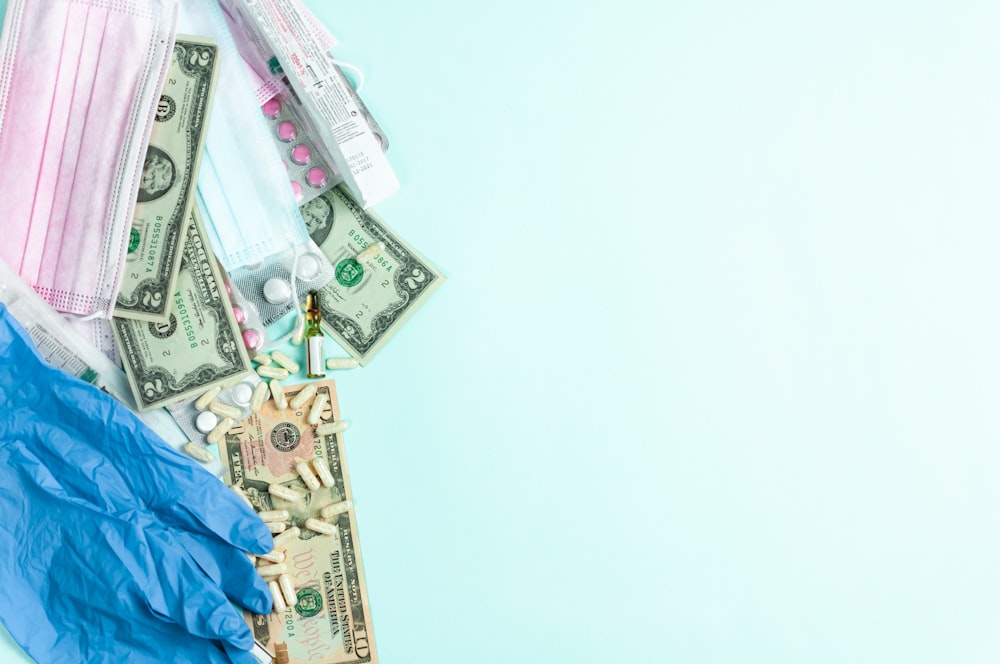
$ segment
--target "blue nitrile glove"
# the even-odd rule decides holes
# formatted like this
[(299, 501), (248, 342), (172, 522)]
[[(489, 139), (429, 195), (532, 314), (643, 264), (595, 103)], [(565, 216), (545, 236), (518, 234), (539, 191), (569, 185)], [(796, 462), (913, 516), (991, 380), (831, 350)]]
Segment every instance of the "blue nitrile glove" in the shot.
[(255, 662), (247, 651), (254, 643), (248, 627), (227, 598), (264, 615), (271, 610), (271, 594), (241, 549), (261, 554), (272, 549), (272, 534), (250, 508), (216, 478), (167, 445), (121, 404), (96, 388), (44, 363), (22, 327), (0, 302), (0, 620), (26, 652), (40, 662)]

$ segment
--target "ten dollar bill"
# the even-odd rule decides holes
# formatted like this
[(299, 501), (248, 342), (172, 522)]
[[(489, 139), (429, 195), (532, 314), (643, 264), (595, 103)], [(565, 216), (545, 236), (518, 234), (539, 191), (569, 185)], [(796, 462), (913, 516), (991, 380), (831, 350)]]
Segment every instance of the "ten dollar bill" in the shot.
[(206, 239), (196, 206), (190, 215), (176, 289), (171, 296), (168, 320), (161, 323), (150, 323), (113, 317), (113, 330), (123, 364), (140, 410), (156, 408), (203, 392), (213, 386), (250, 372), (251, 366), (213, 255)]
[(158, 105), (143, 168), (121, 287), (114, 312), (114, 316), (164, 323), (169, 315), (170, 294), (174, 292), (180, 267), (181, 250), (194, 195), (218, 67), (218, 51), (214, 41), (205, 38), (178, 36), (174, 46), (170, 67)]
[[(413, 313), (446, 278), (409, 245), (398, 237), (381, 219), (358, 205), (342, 186), (338, 186), (303, 205), (300, 209), (311, 237), (335, 267), (335, 277), (320, 292), (323, 328), (330, 334), (363, 365), (367, 364)], [(384, 242), (386, 249), (363, 265), (353, 259), (358, 252), (377, 241)]]
[[(259, 615), (248, 612), (244, 614), (257, 642), (275, 656), (276, 664), (313, 662), (321, 664), (377, 663), (371, 625), (371, 618), (358, 540), (357, 524), (353, 508), (329, 521), (338, 526), (336, 535), (321, 535), (305, 528), (305, 519), (318, 516), (321, 507), (353, 499), (344, 454), (343, 433), (318, 437), (305, 420), (313, 400), (300, 409), (277, 410), (272, 399), (262, 409), (231, 429), (220, 443), (220, 458), (226, 471), (225, 482), (242, 490), (258, 511), (285, 509), (291, 513), (289, 526), (298, 526), (302, 533), (285, 549), (286, 561), (296, 589), (297, 603), (281, 614)], [(326, 459), (335, 481), (333, 486), (309, 491), (295, 470), (295, 458), (311, 459), (318, 456)], [(315, 382), (319, 393), (329, 397), (319, 424), (340, 420), (334, 381)], [(305, 497), (291, 503), (268, 494), (268, 485), (274, 482), (293, 487)], [(285, 387), (286, 397), (290, 400), (303, 386)]]

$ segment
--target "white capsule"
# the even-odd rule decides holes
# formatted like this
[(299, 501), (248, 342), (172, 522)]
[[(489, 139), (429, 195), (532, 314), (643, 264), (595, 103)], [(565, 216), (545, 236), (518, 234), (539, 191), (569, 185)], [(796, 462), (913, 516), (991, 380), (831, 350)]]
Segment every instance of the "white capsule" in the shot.
[(311, 425), (316, 425), (320, 420), (324, 408), (328, 400), (328, 397), (326, 393), (321, 393), (315, 398), (307, 418), (307, 423)]
[(332, 422), (321, 425), (316, 428), (316, 434), (322, 436), (340, 433), (346, 430), (349, 426), (347, 420), (340, 420), (336, 422)]
[(245, 381), (244, 381), (233, 387), (232, 396), (234, 401), (242, 406), (247, 406), (251, 399), (255, 385)]
[(209, 463), (215, 460), (215, 457), (204, 447), (194, 442), (187, 442), (183, 447), (184, 452), (201, 463)]
[(251, 553), (247, 553), (246, 556), (251, 565), (255, 565), (257, 561), (257, 556)]
[(289, 376), (289, 372), (285, 369), (271, 366), (259, 366), (256, 371), (259, 376), (269, 378), (285, 379)]
[(208, 411), (214, 413), (217, 415), (235, 420), (241, 419), (242, 414), (242, 410), (236, 407), (218, 401), (214, 401), (209, 404)]
[(275, 549), (265, 554), (259, 554), (257, 558), (275, 563), (279, 563), (284, 562), (286, 557), (284, 551)]
[(315, 475), (306, 460), (300, 458), (296, 458), (296, 470), (308, 489), (313, 490), (319, 489), (321, 485), (320, 482)]
[(260, 381), (255, 388), (249, 405), (251, 412), (255, 413), (260, 411), (263, 405), (267, 400), (269, 396), (268, 382)]
[(296, 410), (303, 406), (306, 402), (316, 394), (317, 388), (315, 384), (309, 384), (290, 400), (290, 405), (292, 409)]
[(383, 241), (377, 241), (361, 251), (355, 256), (355, 260), (359, 263), (363, 263), (369, 259), (374, 257), (386, 249)]
[(231, 429), (235, 423), (234, 419), (226, 416), (207, 436), (206, 440), (210, 443), (217, 443), (222, 440), (227, 431)]
[(287, 611), (287, 607), (277, 582), (275, 581), (268, 582), (268, 586), (272, 595), (273, 603), (273, 613), (282, 613)]
[(280, 534), (275, 536), (273, 545), (275, 550), (283, 549), (289, 545), (293, 541), (297, 540), (301, 531), (298, 527), (292, 526)]
[(294, 585), (290, 576), (286, 573), (279, 576), (278, 580), (278, 584), (285, 601), (289, 607), (295, 606), (297, 602)]
[(335, 483), (335, 480), (325, 459), (321, 457), (313, 457), (312, 462), (313, 468), (323, 485), (327, 487), (333, 487)]
[(297, 502), (303, 497), (298, 491), (280, 484), (275, 483), (269, 485), (268, 490), (269, 494), (276, 497), (281, 498), (289, 502)]
[(320, 514), (321, 518), (326, 519), (330, 519), (338, 515), (349, 511), (353, 506), (353, 501), (348, 500), (326, 506), (321, 509)]
[(294, 374), (299, 372), (300, 368), (299, 364), (293, 360), (281, 351), (279, 350), (272, 351), (272, 359), (283, 368), (287, 369), (290, 374)]
[(287, 524), (283, 522), (272, 521), (265, 523), (272, 534), (277, 534), (283, 532), (287, 529)]
[(257, 363), (262, 366), (266, 366), (272, 364), (272, 358), (268, 354), (264, 353), (258, 353), (253, 357), (253, 361)]
[(278, 564), (274, 564), (264, 565), (257, 567), (257, 571), (262, 577), (277, 576), (287, 573), (288, 569), (286, 563), (282, 563)]
[(331, 370), (346, 369), (352, 369), (358, 366), (357, 360), (353, 358), (329, 358), (326, 362), (326, 367)]
[(194, 403), (195, 407), (200, 411), (207, 409), (209, 405), (218, 395), (221, 391), (221, 386), (215, 386), (203, 393)]
[(315, 532), (323, 534), (332, 535), (337, 533), (337, 526), (320, 520), (315, 518), (308, 518), (305, 522), (305, 527)]
[(288, 409), (288, 403), (285, 397), (283, 389), (279, 381), (277, 380), (271, 380), (269, 385), (272, 397), (275, 403), (275, 407), (280, 410)]
[(212, 431), (219, 422), (219, 418), (213, 413), (208, 411), (200, 412), (195, 419), (195, 426), (200, 433), (207, 434)]
[(296, 324), (291, 341), (293, 345), (297, 346), (303, 344), (305, 329), (305, 318), (300, 316)]
[(286, 521), (290, 518), (290, 514), (288, 510), (281, 509), (279, 510), (272, 510), (260, 512), (258, 515), (264, 522), (281, 522)]

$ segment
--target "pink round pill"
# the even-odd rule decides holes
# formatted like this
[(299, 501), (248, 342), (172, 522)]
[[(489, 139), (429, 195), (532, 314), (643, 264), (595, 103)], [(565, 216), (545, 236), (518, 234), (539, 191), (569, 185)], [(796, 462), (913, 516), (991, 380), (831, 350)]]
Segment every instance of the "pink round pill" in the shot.
[(327, 174), (322, 168), (314, 167), (309, 170), (306, 177), (308, 183), (314, 187), (321, 187), (327, 183)]
[(301, 165), (307, 164), (311, 157), (311, 151), (309, 147), (303, 144), (298, 145), (292, 150), (291, 157), (294, 162)]
[(287, 142), (294, 140), (297, 135), (297, 128), (291, 121), (283, 121), (278, 125), (277, 134), (280, 140)]
[(255, 349), (261, 346), (261, 340), (260, 335), (253, 329), (243, 331), (242, 336), (245, 346), (250, 349)]
[(223, 281), (227, 294), (228, 295), (232, 296), (232, 292), (231, 287), (228, 281)]
[(281, 105), (278, 99), (276, 97), (269, 100), (263, 104), (262, 109), (265, 115), (273, 119), (279, 115), (281, 110)]
[(297, 200), (302, 198), (302, 186), (298, 182), (294, 181), (290, 181), (291, 186), (294, 194)]
[(246, 319), (246, 315), (242, 308), (234, 305), (233, 310), (234, 316), (237, 323), (240, 324), (244, 323)]

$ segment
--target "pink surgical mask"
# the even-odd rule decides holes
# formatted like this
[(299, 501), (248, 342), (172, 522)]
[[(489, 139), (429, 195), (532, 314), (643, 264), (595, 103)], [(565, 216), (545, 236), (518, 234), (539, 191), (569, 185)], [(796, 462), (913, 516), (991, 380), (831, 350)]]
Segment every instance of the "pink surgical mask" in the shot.
[(152, 122), (173, 47), (177, 5), (160, 0), (9, 0), (0, 45), (0, 256), (53, 307), (65, 313), (110, 317), (120, 284), (132, 217)]

